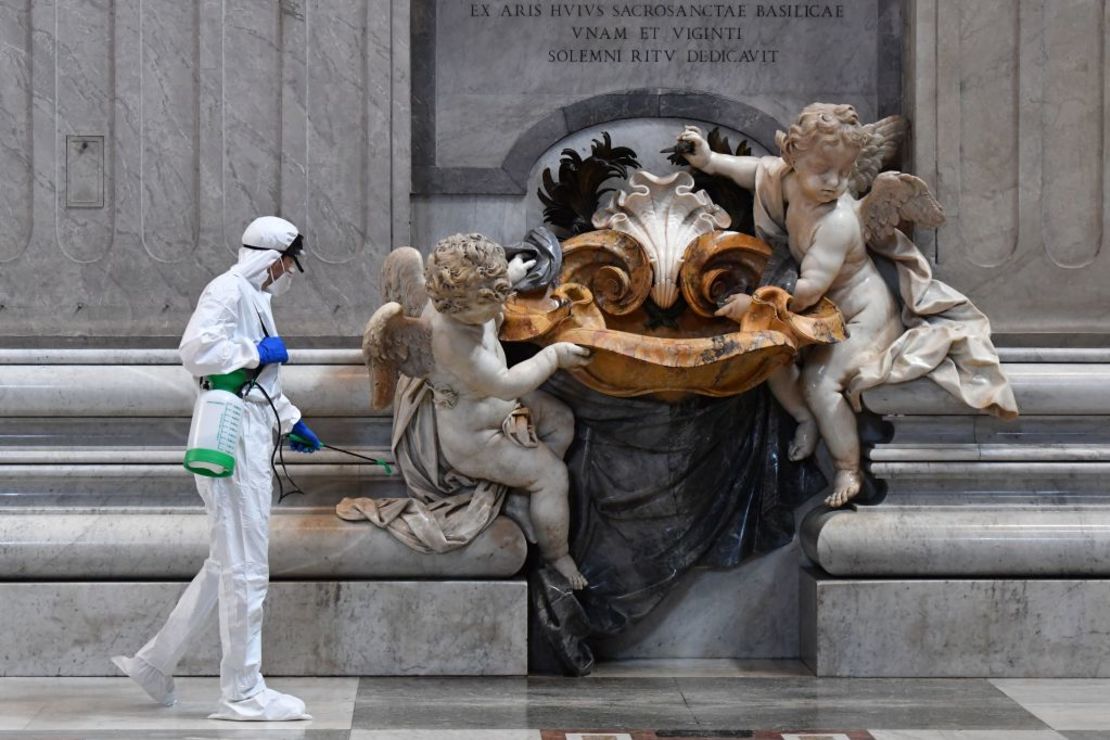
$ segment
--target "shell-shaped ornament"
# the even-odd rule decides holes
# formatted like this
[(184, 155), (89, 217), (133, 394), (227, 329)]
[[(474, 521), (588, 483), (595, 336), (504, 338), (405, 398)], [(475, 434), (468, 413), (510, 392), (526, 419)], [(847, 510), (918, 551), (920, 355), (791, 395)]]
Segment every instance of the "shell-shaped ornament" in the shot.
[(694, 192), (694, 179), (688, 172), (677, 172), (661, 178), (644, 170), (636, 170), (628, 180), (629, 190), (615, 195), (608, 204), (595, 213), (592, 220), (596, 229), (610, 229), (629, 235), (639, 243), (649, 257), (653, 270), (652, 299), (660, 308), (671, 308), (681, 292), (678, 280), (687, 246), (701, 235), (728, 227), (732, 221), (726, 211), (712, 202), (705, 190)]

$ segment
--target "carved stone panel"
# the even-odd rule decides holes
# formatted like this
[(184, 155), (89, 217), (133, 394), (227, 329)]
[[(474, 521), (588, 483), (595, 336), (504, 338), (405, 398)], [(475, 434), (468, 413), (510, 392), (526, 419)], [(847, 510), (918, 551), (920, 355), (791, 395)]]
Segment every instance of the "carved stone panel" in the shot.
[(60, 337), (118, 337), (107, 341), (172, 343), (180, 334), (203, 285), (233, 263), (243, 228), (256, 215), (273, 214), (292, 219), (307, 235), (306, 269), (288, 300), (274, 302), (278, 320), (285, 334), (315, 337), (355, 336), (378, 301), (376, 277), (382, 257), (397, 243), (407, 242), (409, 121), (407, 93), (408, 55), (408, 0), (25, 0), (0, 6), (0, 163), (5, 173), (0, 200), (4, 229), (0, 243), (0, 336), (49, 343)]
[[(938, 276), (962, 289), (990, 316), (995, 332), (1021, 334), (1107, 334), (1110, 305), (1103, 297), (1110, 274), (1110, 198), (1106, 197), (1110, 181), (1110, 4), (1103, 0), (987, 0), (970, 3), (953, 0), (920, 0), (914, 5), (912, 47), (915, 70), (911, 90), (915, 170), (933, 186), (949, 218), (933, 241)], [(1101, 341), (1093, 338), (1040, 339), (1036, 342)]]

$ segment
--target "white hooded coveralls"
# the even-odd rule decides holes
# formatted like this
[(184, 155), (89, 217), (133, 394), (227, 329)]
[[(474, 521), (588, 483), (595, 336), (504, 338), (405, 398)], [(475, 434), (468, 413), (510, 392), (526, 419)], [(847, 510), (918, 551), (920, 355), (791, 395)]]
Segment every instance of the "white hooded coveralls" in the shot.
[[(263, 604), (268, 588), (268, 537), (272, 489), (271, 458), (274, 442), (275, 415), (264, 395), (255, 387), (247, 396), (233, 475), (227, 478), (196, 477), (198, 491), (205, 504), (210, 532), (210, 553), (201, 570), (190, 583), (162, 629), (135, 655), (170, 677), (189, 644), (204, 630), (218, 602), (222, 658), (220, 666), (221, 707), (261, 694), (267, 688), (260, 671)], [(271, 310), (269, 294), (261, 290), (269, 266), (282, 257), (276, 250), (257, 251), (241, 248), (237, 265), (207, 284), (178, 347), (184, 365), (195, 378), (259, 366), (257, 343), (267, 335), (278, 336)], [(283, 435), (300, 419), (300, 412), (281, 392), (279, 364), (266, 365), (257, 379), (277, 408)]]

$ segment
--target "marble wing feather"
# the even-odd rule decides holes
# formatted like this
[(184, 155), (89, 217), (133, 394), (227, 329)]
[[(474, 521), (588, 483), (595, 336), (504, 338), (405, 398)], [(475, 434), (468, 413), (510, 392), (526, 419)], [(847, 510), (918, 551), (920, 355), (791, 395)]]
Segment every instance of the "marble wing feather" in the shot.
[(936, 228), (945, 221), (943, 209), (933, 197), (924, 181), (912, 175), (896, 172), (883, 172), (876, 177), (870, 192), (858, 204), (865, 242), (869, 244), (883, 241), (891, 235), (902, 221), (911, 221), (924, 228)]
[(404, 307), (399, 303), (390, 301), (378, 309), (367, 323), (363, 334), (362, 349), (364, 361), (369, 369), (371, 381), (371, 404), (374, 409), (384, 409), (392, 403), (399, 373), (412, 377), (426, 377), (434, 367), (431, 346), (431, 328), (427, 319), (407, 316)]
[(850, 190), (854, 196), (858, 197), (869, 189), (882, 168), (891, 162), (908, 133), (908, 123), (902, 116), (894, 115), (882, 119), (876, 122), (862, 126), (868, 137), (857, 159), (851, 178)]
[(424, 280), (424, 266), (422, 256), (415, 248), (405, 246), (395, 249), (387, 256), (382, 268), (381, 277), (382, 296), (384, 301), (398, 303), (403, 307), (405, 315), (416, 319), (421, 315), (428, 300)]

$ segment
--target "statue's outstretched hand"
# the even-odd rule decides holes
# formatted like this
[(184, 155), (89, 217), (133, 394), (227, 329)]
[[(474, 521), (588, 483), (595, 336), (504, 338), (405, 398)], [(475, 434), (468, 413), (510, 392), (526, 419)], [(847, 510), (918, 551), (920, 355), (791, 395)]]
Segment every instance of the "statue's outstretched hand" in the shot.
[(550, 346), (556, 355), (558, 367), (565, 369), (570, 369), (582, 367), (588, 364), (592, 358), (592, 354), (588, 348), (569, 342), (558, 342)]
[(747, 294), (739, 293), (729, 296), (725, 303), (715, 312), (715, 316), (726, 318), (739, 323), (750, 307), (752, 302), (752, 296)]
[(535, 266), (536, 260), (525, 260), (522, 255), (517, 254), (508, 264), (507, 276), (511, 284), (514, 286), (521, 281), (527, 276), (530, 269)]
[(705, 170), (709, 163), (711, 155), (711, 151), (708, 143), (699, 127), (691, 125), (687, 125), (682, 133), (677, 137), (677, 141), (692, 147), (692, 151), (683, 151), (682, 147), (678, 149), (692, 166), (700, 170)]

